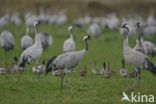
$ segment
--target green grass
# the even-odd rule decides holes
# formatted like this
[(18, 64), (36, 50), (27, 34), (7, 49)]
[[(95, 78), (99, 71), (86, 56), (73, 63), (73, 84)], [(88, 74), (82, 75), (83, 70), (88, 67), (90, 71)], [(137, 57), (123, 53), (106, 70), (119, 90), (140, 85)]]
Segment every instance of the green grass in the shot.
[[(75, 69), (76, 72), (71, 74), (66, 77), (68, 80), (68, 85), (64, 85), (63, 93), (60, 96), (60, 77), (52, 76), (50, 72), (47, 76), (43, 74), (39, 76), (41, 80), (38, 80), (37, 76), (32, 73), (31, 68), (33, 65), (33, 63), (27, 66), (27, 70), (23, 74), (20, 79), (18, 83), (16, 81), (19, 73), (15, 74), (0, 75), (0, 104), (121, 104), (122, 92), (125, 91), (131, 91), (127, 89), (129, 89), (133, 86), (135, 79), (121, 78), (119, 74), (119, 70), (121, 65), (123, 37), (117, 32), (113, 32), (106, 30), (104, 30), (100, 39), (94, 40), (93, 38), (89, 43), (89, 49), (88, 53), (81, 63)], [(52, 34), (54, 41), (53, 45), (49, 49), (48, 51), (44, 51), (40, 59), (40, 64), (43, 60), (47, 60), (51, 57), (62, 53), (62, 46), (63, 42), (68, 36), (67, 28), (68, 24), (61, 27), (44, 25), (39, 27), (41, 31), (45, 31)], [(9, 30), (13, 32), (16, 40), (16, 44), (15, 49), (11, 51), (5, 57), (3, 51), (4, 50), (0, 49), (0, 59), (1, 57), (0, 65), (3, 66), (5, 61), (5, 59), (10, 66), (13, 56), (20, 56), (21, 52), (20, 45), (20, 41), (21, 37), (25, 30), (23, 26), (17, 28), (11, 25), (10, 24)], [(156, 79), (153, 75), (146, 71), (142, 71), (141, 87), (139, 89), (135, 88), (130, 90), (136, 93), (139, 92), (143, 94), (152, 94), (156, 96), (156, 83), (155, 79)], [(93, 75), (91, 71), (92, 63), (93, 61), (97, 61), (99, 69), (100, 67), (101, 69), (103, 61), (109, 61), (112, 69), (115, 72), (109, 80), (103, 77)], [(84, 31), (86, 28), (85, 26), (84, 28), (75, 30), (75, 38), (77, 50), (83, 49), (83, 43), (82, 39)], [(88, 68), (88, 75), (84, 78), (80, 77), (79, 70), (86, 64)], [(135, 38), (130, 38), (130, 42), (132, 46), (135, 44)], [(156, 60), (155, 58), (151, 60), (156, 64)], [(133, 69), (127, 65), (129, 70)], [(128, 104), (126, 101), (124, 104)], [(31, 35), (34, 37), (34, 34)], [(148, 39), (155, 40), (150, 38)]]

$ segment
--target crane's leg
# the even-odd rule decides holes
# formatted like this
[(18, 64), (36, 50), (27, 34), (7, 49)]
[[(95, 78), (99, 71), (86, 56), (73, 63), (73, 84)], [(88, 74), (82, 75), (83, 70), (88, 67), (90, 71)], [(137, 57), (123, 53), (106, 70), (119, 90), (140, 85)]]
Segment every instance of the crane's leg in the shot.
[[(37, 79), (40, 83), (40, 75), (37, 73), (36, 72)], [(38, 65), (38, 60), (34, 60), (35, 66), (36, 68)]]
[(17, 83), (18, 83), (23, 73), (23, 71), (20, 71), (18, 76), (17, 79)]
[(140, 73), (140, 69), (138, 69), (137, 72), (137, 86), (139, 89), (140, 85), (140, 77), (141, 79)]
[(38, 60), (34, 60), (35, 66), (39, 65), (38, 64)]
[(63, 68), (61, 71), (61, 89), (60, 93), (62, 93), (63, 87), (63, 79), (64, 79), (66, 72), (65, 74)]

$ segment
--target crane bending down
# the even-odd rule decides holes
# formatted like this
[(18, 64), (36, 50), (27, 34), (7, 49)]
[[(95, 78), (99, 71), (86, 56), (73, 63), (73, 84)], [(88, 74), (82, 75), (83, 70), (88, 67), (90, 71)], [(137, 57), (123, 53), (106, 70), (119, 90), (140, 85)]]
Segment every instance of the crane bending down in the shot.
[(43, 50), (42, 47), (40, 37), (38, 35), (38, 31), (36, 26), (41, 22), (37, 21), (34, 23), (35, 32), (36, 32), (35, 38), (35, 42), (32, 46), (28, 47), (25, 51), (24, 50), (20, 58), (19, 66), (21, 67), (25, 67), (26, 63), (29, 63), (32, 59), (34, 61), (36, 66), (37, 66), (38, 62), (39, 59), (41, 55)]
[(52, 70), (54, 71), (59, 70), (61, 70), (61, 91), (62, 93), (63, 85), (63, 79), (65, 75), (65, 71), (71, 70), (72, 69), (78, 65), (83, 57), (87, 54), (88, 50), (88, 40), (91, 38), (89, 37), (91, 36), (87, 35), (83, 37), (83, 39), (85, 43), (85, 48), (79, 51), (70, 52), (64, 53), (58, 56), (55, 56), (49, 60), (46, 66), (46, 74)]
[(141, 69), (145, 69), (149, 71), (154, 74), (156, 74), (156, 68), (152, 62), (151, 63), (147, 56), (140, 52), (135, 50), (129, 46), (128, 40), (129, 34), (129, 26), (130, 25), (124, 24), (122, 27), (121, 33), (122, 31), (124, 38), (123, 51), (123, 55), (126, 62), (130, 65), (135, 68), (135, 70), (137, 73), (137, 84), (139, 88), (139, 82), (141, 77), (140, 74)]
[(72, 30), (73, 32), (73, 26), (69, 26), (68, 30), (70, 34), (70, 38), (69, 38), (64, 41), (63, 48), (63, 52), (67, 53), (65, 52), (71, 52), (75, 51), (75, 47), (76, 48), (74, 40)]

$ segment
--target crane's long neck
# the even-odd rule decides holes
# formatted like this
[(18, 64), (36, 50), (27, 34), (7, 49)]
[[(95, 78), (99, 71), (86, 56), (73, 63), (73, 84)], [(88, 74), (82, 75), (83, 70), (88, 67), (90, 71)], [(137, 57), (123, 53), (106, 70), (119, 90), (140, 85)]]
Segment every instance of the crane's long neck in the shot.
[(70, 35), (70, 38), (73, 39), (74, 38), (73, 35), (72, 31), (69, 31)]
[(26, 28), (26, 35), (29, 35), (29, 28)]
[(84, 40), (85, 44), (85, 50), (88, 51), (88, 43), (87, 39)]
[(127, 36), (124, 41), (124, 47), (129, 47), (128, 40), (128, 36)]
[(127, 27), (127, 31), (123, 34), (125, 35), (124, 46), (124, 52), (128, 52), (129, 48), (130, 49), (132, 48), (130, 47), (128, 42), (129, 34), (129, 29)]
[(38, 30), (36, 26), (37, 25), (34, 26), (36, 35), (38, 34)]
[(35, 30), (35, 34), (36, 32), (35, 37), (35, 43), (39, 45), (41, 45), (41, 41), (39, 35), (38, 34), (38, 30), (36, 26), (37, 25), (34, 26)]
[(71, 32), (70, 37), (72, 40), (73, 38), (73, 34)]

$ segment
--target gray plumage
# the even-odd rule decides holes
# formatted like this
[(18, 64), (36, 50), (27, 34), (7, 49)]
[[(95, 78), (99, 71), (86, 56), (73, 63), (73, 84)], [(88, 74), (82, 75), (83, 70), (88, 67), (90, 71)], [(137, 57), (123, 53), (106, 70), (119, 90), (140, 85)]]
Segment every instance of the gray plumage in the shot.
[(91, 34), (94, 38), (99, 38), (101, 35), (101, 29), (98, 23), (97, 22), (93, 22), (90, 26), (87, 31), (87, 33)]
[(45, 32), (39, 32), (38, 35), (40, 38), (42, 45), (42, 46), (44, 49), (48, 49), (50, 45), (51, 46), (53, 42), (53, 40), (52, 36)]
[(68, 29), (69, 33), (70, 33), (70, 37), (64, 41), (63, 48), (63, 52), (71, 52), (75, 51), (76, 48), (75, 43), (72, 32), (73, 31), (73, 27), (71, 25)]
[(33, 43), (32, 37), (29, 35), (29, 28), (26, 29), (26, 34), (22, 37), (21, 42), (21, 48), (24, 50), (31, 46)]
[(134, 49), (143, 53), (147, 55), (151, 55), (153, 57), (155, 54), (156, 56), (156, 48), (153, 43), (152, 43), (148, 41), (144, 41), (142, 37), (143, 35), (142, 34), (142, 30), (139, 22), (138, 21), (136, 25), (138, 29), (138, 37), (136, 47), (135, 45)]
[(49, 67), (46, 68), (52, 68), (52, 70), (61, 70), (59, 69), (69, 70), (77, 66), (81, 60), (86, 54), (88, 50), (88, 45), (87, 40), (91, 37), (89, 36), (85, 36), (84, 38), (85, 44), (85, 48), (79, 51), (64, 53), (56, 57), (51, 63), (50, 65), (49, 63)]
[(0, 44), (2, 48), (6, 51), (8, 51), (14, 48), (14, 43), (15, 45), (14, 38), (14, 37), (12, 33), (6, 30), (2, 32), (0, 36), (0, 40), (1, 44)]
[(36, 66), (38, 63), (38, 61), (41, 55), (43, 50), (42, 51), (42, 46), (40, 38), (38, 35), (38, 31), (36, 27), (37, 24), (38, 26), (39, 22), (40, 21), (38, 21), (34, 23), (35, 30), (36, 32), (35, 39), (35, 43), (31, 46), (29, 47), (25, 50), (23, 52), (20, 58), (20, 61), (19, 66), (24, 67), (25, 67), (26, 63), (29, 63), (32, 59), (35, 63)]
[(124, 38), (123, 53), (124, 58), (127, 63), (132, 66), (136, 69), (138, 75), (137, 80), (138, 78), (138, 86), (139, 88), (140, 73), (140, 69), (145, 69), (149, 71), (154, 74), (156, 74), (156, 67), (149, 61), (147, 56), (140, 52), (135, 50), (130, 47), (128, 42), (129, 30), (129, 26), (126, 24), (125, 24), (122, 26)]
[(52, 70), (52, 71), (61, 70), (61, 91), (62, 93), (63, 83), (63, 79), (65, 75), (65, 72), (70, 70), (74, 68), (79, 64), (83, 57), (87, 54), (88, 48), (88, 41), (86, 40), (90, 39), (90, 36), (88, 35), (83, 38), (83, 39), (85, 43), (85, 48), (79, 51), (71, 52), (64, 53), (56, 57), (54, 57), (48, 61), (47, 65), (46, 66), (46, 73), (47, 73)]
[(156, 55), (156, 46), (151, 42), (147, 41), (143, 41), (143, 46), (144, 46), (147, 53), (147, 55), (153, 56), (152, 57)]

